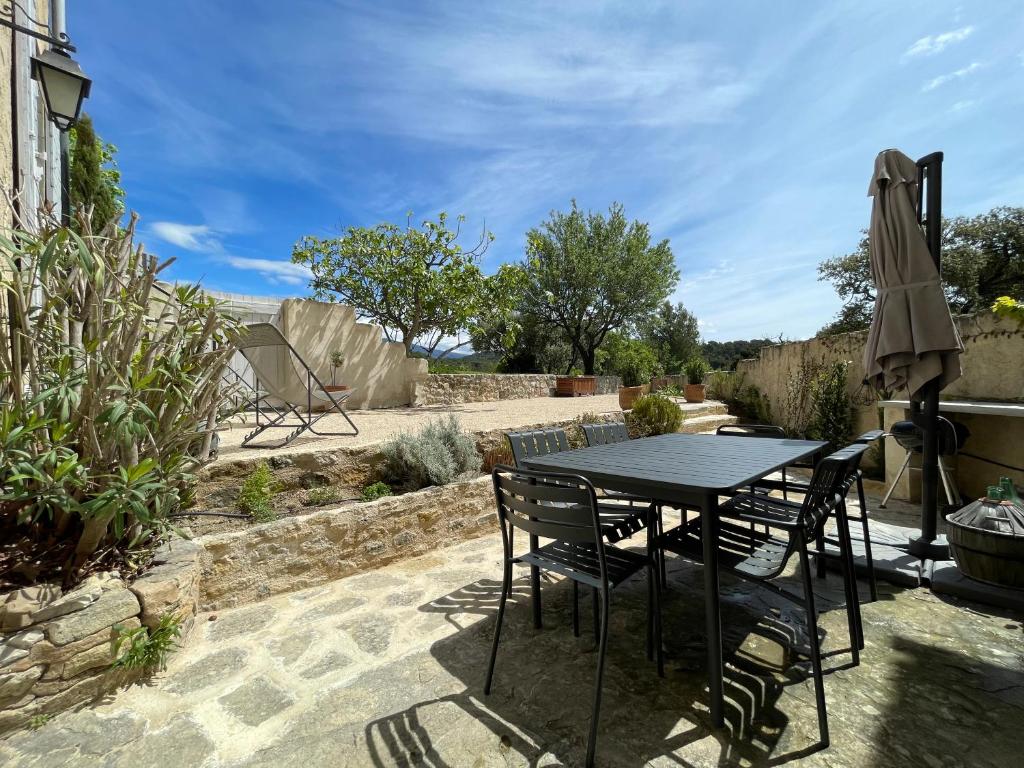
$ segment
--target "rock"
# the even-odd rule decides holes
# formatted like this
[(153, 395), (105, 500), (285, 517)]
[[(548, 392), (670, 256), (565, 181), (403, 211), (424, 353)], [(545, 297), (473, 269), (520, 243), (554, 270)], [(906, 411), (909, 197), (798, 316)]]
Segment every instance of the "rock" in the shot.
[(215, 749), (214, 743), (204, 729), (188, 715), (178, 715), (164, 728), (148, 734), (129, 749), (125, 750), (115, 764), (116, 768), (138, 768), (142, 766), (162, 766), (171, 764), (179, 766), (199, 766), (204, 764)]
[(9, 636), (5, 638), (4, 642), (14, 648), (30, 649), (37, 643), (43, 640), (45, 634), (40, 630), (36, 629), (32, 629)]
[(15, 700), (19, 699), (30, 690), (43, 673), (44, 669), (42, 666), (34, 666), (22, 672), (0, 675), (0, 707), (7, 707)]
[(76, 613), (64, 616), (48, 624), (46, 628), (49, 641), (56, 645), (64, 645), (80, 639), (131, 617), (137, 616), (140, 610), (139, 602), (135, 595), (127, 589), (116, 589), (101, 594), (94, 604), (90, 604), (86, 610), (80, 610)]
[(208, 635), (211, 640), (225, 640), (252, 632), (256, 632), (267, 626), (276, 616), (274, 609), (266, 606), (254, 606), (250, 608), (241, 608), (236, 611), (221, 614), (220, 618), (216, 621), (209, 625)]
[(325, 474), (317, 472), (312, 472), (304, 474), (300, 479), (299, 483), (302, 488), (308, 490), (325, 486), (330, 485), (332, 479)]
[(9, 593), (0, 608), (0, 631), (6, 632), (26, 627), (34, 623), (33, 615), (46, 605), (60, 596), (60, 589), (58, 584), (42, 584), (34, 586), (22, 588)]
[(221, 681), (225, 678), (243, 668), (247, 657), (247, 652), (236, 648), (228, 648), (210, 654), (186, 666), (176, 669), (164, 689), (174, 694), (188, 694), (202, 689)]
[(361, 650), (368, 654), (379, 656), (386, 652), (390, 646), (395, 624), (393, 619), (376, 615), (371, 615), (360, 619), (353, 620), (339, 625), (339, 629), (346, 631)]
[(251, 726), (257, 726), (276, 714), (290, 707), (294, 700), (289, 694), (265, 678), (259, 677), (248, 681), (232, 692), (218, 699), (226, 711), (245, 724)]
[(284, 456), (272, 456), (268, 461), (269, 466), (273, 469), (282, 469), (288, 467), (293, 466), (294, 462), (290, 457)]
[[(31, 651), (30, 660), (34, 663), (45, 663), (53, 665), (62, 664), (75, 656), (101, 644), (110, 644), (116, 639), (118, 632), (111, 627), (105, 627), (90, 635), (79, 640), (62, 646), (58, 646), (46, 640), (41, 641), (34, 645)], [(119, 623), (121, 627), (127, 630), (137, 628), (141, 626), (137, 617), (131, 617)]]
[(0, 643), (0, 670), (28, 656), (29, 652), (27, 649), (17, 648), (6, 643)]
[(106, 580), (94, 575), (89, 577), (77, 587), (63, 596), (56, 599), (34, 612), (32, 616), (33, 623), (41, 623), (74, 612), (80, 611), (98, 600), (103, 593)]
[(310, 665), (300, 672), (300, 676), (306, 679), (315, 679), (348, 666), (352, 663), (352, 659), (340, 653), (332, 651)]
[[(114, 662), (113, 643), (102, 643), (74, 656), (59, 667), (59, 676), (64, 679), (72, 678), (84, 671), (101, 667), (108, 667)], [(54, 671), (52, 666), (50, 672)]]

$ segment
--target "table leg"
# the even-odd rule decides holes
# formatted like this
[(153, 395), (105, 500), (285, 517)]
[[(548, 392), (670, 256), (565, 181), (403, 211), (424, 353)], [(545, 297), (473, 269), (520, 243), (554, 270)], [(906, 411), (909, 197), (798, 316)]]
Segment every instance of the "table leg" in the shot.
[[(540, 582), (540, 569), (535, 566), (531, 566), (530, 571), (530, 576), (533, 618), (534, 627), (538, 629), (542, 628), (542, 612)], [(531, 534), (529, 538), (530, 551), (536, 551), (539, 547), (539, 538), (535, 535)]]
[(719, 527), (717, 495), (707, 495), (701, 506), (701, 530), (704, 566), (708, 665), (708, 674), (712, 727), (724, 726), (723, 659), (720, 606), (718, 560), (718, 533)]

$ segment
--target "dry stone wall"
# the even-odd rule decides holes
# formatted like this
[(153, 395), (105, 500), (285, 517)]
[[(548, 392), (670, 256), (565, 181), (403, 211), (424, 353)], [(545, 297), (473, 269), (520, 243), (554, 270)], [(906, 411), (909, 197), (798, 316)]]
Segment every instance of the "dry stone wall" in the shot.
[(72, 590), (63, 594), (57, 584), (44, 584), (15, 590), (0, 596), (0, 733), (29, 724), (33, 718), (56, 713), (92, 700), (141, 676), (138, 670), (113, 669), (113, 644), (120, 628), (155, 627), (163, 614), (171, 613), (181, 621), (183, 642), (194, 621), (198, 600), (199, 546), (193, 542), (177, 541), (157, 552), (153, 567), (129, 586), (116, 572), (94, 574)]
[[(472, 402), (485, 402), (501, 400), (534, 398), (551, 396), (555, 390), (557, 376), (553, 374), (480, 374), (458, 373), (454, 374), (430, 374), (417, 380), (413, 387), (413, 405), (419, 406), (432, 405), (448, 405)], [(596, 394), (608, 394), (617, 392), (620, 381), (616, 376), (597, 376)]]
[(497, 526), (491, 477), (486, 477), (382, 499), (378, 501), (279, 520), (242, 531), (208, 536), (198, 540), (202, 547), (201, 610), (219, 610), (310, 587), (384, 565), (399, 559), (416, 556), (464, 539), (495, 531)]

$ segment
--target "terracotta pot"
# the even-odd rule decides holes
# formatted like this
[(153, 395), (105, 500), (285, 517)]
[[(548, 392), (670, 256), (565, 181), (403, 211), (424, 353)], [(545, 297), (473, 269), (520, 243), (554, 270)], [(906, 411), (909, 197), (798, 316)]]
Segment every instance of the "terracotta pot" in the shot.
[(329, 392), (340, 392), (347, 391), (351, 388), (347, 385), (324, 385), (324, 391)]
[(631, 387), (620, 387), (618, 391), (618, 401), (621, 409), (625, 411), (632, 409), (634, 402), (640, 397), (648, 393), (649, 389), (649, 385), (642, 385)]
[(706, 385), (701, 384), (687, 384), (684, 389), (684, 396), (687, 402), (696, 403), (704, 402), (705, 398)]

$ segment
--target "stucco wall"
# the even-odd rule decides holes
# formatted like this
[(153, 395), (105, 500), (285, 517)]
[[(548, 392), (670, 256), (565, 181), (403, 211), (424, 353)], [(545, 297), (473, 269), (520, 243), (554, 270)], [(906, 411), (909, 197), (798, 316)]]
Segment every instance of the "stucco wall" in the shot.
[(380, 326), (357, 322), (354, 310), (348, 306), (303, 299), (287, 299), (282, 302), (276, 323), (286, 337), (326, 385), (331, 383), (330, 355), (338, 349), (346, 356), (345, 364), (338, 374), (336, 383), (351, 386), (354, 392), (347, 404), (353, 408), (381, 408), (408, 405), (412, 402), (413, 383), (419, 378), (427, 375), (427, 362), (421, 359), (407, 358), (402, 344), (385, 342)]
[[(942, 392), (942, 399), (1024, 402), (1024, 332), (1011, 321), (999, 319), (988, 311), (955, 318), (966, 350), (961, 359), (963, 376)], [(861, 384), (863, 373), (862, 356), (867, 333), (862, 332), (764, 347), (757, 358), (740, 362), (737, 370), (769, 400), (775, 422), (781, 422), (787, 407), (787, 388), (798, 375), (802, 364), (843, 360), (852, 361), (848, 379), (848, 391), (857, 403), (856, 430), (861, 431), (878, 426), (878, 413), (872, 393)], [(965, 450), (981, 456), (1017, 466), (1024, 466), (1024, 424), (988, 416), (968, 416), (957, 414), (956, 419), (970, 426), (972, 436)], [(958, 480), (965, 494), (975, 496), (983, 492), (985, 483), (1007, 470), (962, 456), (959, 462)], [(891, 482), (906, 454), (892, 441), (886, 441), (886, 477)], [(905, 479), (896, 493), (906, 498), (919, 483)], [(902, 417), (897, 413), (886, 413), (886, 422)], [(1024, 483), (1024, 475), (1011, 473), (1019, 484)], [(892, 396), (905, 399), (906, 393), (897, 392)]]

